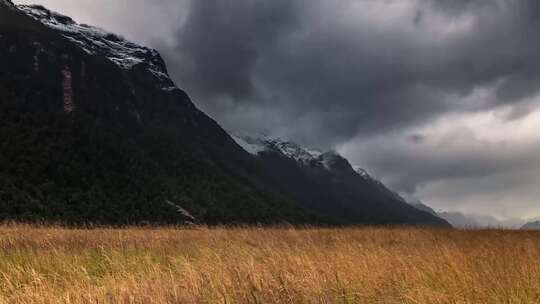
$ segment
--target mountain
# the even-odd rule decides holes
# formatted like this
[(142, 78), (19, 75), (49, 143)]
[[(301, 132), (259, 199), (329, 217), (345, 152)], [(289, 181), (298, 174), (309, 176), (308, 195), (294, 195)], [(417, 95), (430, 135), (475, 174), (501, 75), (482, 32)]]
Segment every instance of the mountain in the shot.
[(429, 206), (425, 204), (421, 201), (416, 199), (414, 199), (407, 202), (415, 208), (429, 213), (446, 221), (456, 228), (481, 228), (482, 224), (476, 220), (473, 216), (466, 215), (462, 213), (458, 212), (450, 212), (442, 211), (438, 212)]
[(413, 201), (408, 203), (415, 208), (429, 213), (450, 223), (453, 227), (458, 228), (480, 228), (484, 226), (474, 218), (459, 212), (444, 212), (446, 211), (437, 212), (432, 208), (422, 202), (418, 200)]
[(521, 228), (521, 230), (540, 230), (540, 221), (534, 221), (524, 224)]
[(492, 228), (496, 229), (500, 228), (507, 229), (517, 229), (523, 225), (524, 220), (517, 218), (499, 219), (492, 216), (487, 215), (473, 214), (466, 214), (459, 212), (439, 212), (438, 215), (442, 218), (446, 220), (450, 223), (457, 228)]
[(450, 226), (447, 222), (427, 212), (421, 211), (407, 204), (404, 199), (387, 188), (384, 184), (372, 177), (364, 170), (360, 168), (354, 169), (348, 161), (334, 151), (323, 152), (317, 150), (304, 148), (292, 142), (266, 136), (235, 136), (237, 143), (263, 163), (267, 172), (285, 195), (292, 197), (305, 208), (348, 223), (381, 224), (408, 224)]
[(440, 215), (433, 209), (419, 200), (414, 200), (416, 201), (408, 202), (409, 204), (417, 209), (427, 212), (435, 216), (440, 217)]
[(353, 169), (348, 161), (334, 152), (311, 151), (289, 142), (263, 140), (250, 142), (239, 140), (245, 150), (213, 120), (198, 109), (184, 92), (169, 77), (165, 63), (157, 51), (130, 42), (119, 36), (98, 28), (78, 23), (68, 17), (48, 10), (41, 6), (17, 6), (7, 0), (0, 0), (0, 137), (0, 220), (41, 221), (71, 224), (124, 224), (197, 222), (211, 224), (231, 223), (358, 224), (405, 224), (449, 226), (445, 221), (405, 204), (402, 199), (364, 171)]
[(0, 220), (46, 221), (72, 223), (122, 224), (145, 223), (176, 223), (193, 219), (206, 223), (274, 223), (278, 222), (317, 223), (319, 218), (290, 199), (279, 195), (261, 173), (263, 169), (253, 157), (242, 149), (217, 123), (195, 107), (186, 93), (177, 87), (169, 77), (164, 61), (156, 51), (133, 43), (99, 28), (77, 23), (70, 18), (38, 6), (16, 6), (6, 0), (0, 0)]
[(455, 212), (441, 211), (437, 212), (429, 206), (418, 200), (413, 199), (407, 203), (416, 208), (430, 213), (445, 220), (455, 228), (474, 229), (492, 228), (497, 229), (501, 228), (506, 229), (516, 229), (522, 226), (525, 221), (519, 218), (512, 218), (500, 219), (489, 215), (473, 214), (467, 214), (459, 212)]
[(439, 211), (438, 216), (444, 219), (450, 223), (453, 227), (460, 228), (482, 228), (483, 226), (477, 221), (475, 219), (468, 216), (460, 212), (440, 212)]

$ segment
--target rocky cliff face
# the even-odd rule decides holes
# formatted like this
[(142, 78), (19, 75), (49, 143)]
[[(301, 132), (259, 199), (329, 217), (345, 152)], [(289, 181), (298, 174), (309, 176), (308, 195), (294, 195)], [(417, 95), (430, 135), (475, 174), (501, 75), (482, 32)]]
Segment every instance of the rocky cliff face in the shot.
[(354, 169), (348, 161), (337, 153), (332, 151), (325, 152), (304, 148), (292, 142), (269, 137), (235, 136), (236, 140), (244, 149), (252, 154), (264, 164), (267, 172), (271, 175), (282, 191), (295, 198), (304, 208), (318, 212), (351, 224), (404, 224), (450, 226), (447, 222), (427, 212), (419, 210), (406, 203), (404, 199), (389, 189), (382, 183), (371, 176), (364, 170), (360, 168)]

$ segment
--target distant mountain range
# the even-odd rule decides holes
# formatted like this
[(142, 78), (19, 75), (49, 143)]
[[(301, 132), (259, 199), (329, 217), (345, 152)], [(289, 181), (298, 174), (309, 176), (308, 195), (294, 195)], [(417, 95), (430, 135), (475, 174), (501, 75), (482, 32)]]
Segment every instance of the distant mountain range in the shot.
[(95, 27), (79, 24), (70, 18), (38, 6), (17, 6), (7, 0), (0, 1), (0, 220), (41, 221), (72, 223), (122, 224), (198, 222), (212, 224), (232, 223), (355, 224), (397, 224), (450, 226), (445, 220), (410, 206), (400, 197), (361, 169), (354, 170), (346, 159), (334, 152), (317, 152), (279, 139), (237, 137), (236, 141), (213, 120), (195, 107), (186, 93), (175, 85), (169, 76), (164, 61), (156, 51), (130, 42), (116, 35)]
[(521, 228), (521, 230), (540, 230), (540, 221), (534, 221), (524, 224)]
[(512, 229), (520, 228), (525, 222), (523, 219), (511, 219), (501, 220), (492, 216), (472, 214), (465, 214), (460, 212), (436, 211), (422, 202), (416, 200), (409, 203), (420, 210), (426, 211), (447, 221), (454, 227), (459, 228), (514, 228)]

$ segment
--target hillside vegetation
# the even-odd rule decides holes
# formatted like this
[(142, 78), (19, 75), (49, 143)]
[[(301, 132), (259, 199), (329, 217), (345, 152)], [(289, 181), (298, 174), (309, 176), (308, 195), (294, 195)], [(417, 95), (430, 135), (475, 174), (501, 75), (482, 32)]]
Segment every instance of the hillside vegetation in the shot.
[(197, 109), (185, 92), (176, 87), (167, 74), (165, 63), (156, 51), (136, 45), (96, 28), (79, 25), (68, 17), (51, 12), (40, 6), (13, 6), (0, 2), (0, 135), (0, 219), (30, 222), (46, 221), (73, 224), (103, 224), (180, 223), (186, 221), (168, 201), (187, 209), (200, 221), (210, 224), (225, 223), (245, 223), (318, 222), (318, 218), (272, 190), (272, 186), (265, 181), (255, 160), (238, 146), (216, 122)]
[(175, 229), (171, 228), (147, 229), (140, 228), (76, 230), (15, 225), (0, 227), (0, 303), (538, 303), (540, 296), (540, 233), (517, 231), (463, 231), (438, 229), (398, 228), (295, 229), (283, 228), (214, 228)]

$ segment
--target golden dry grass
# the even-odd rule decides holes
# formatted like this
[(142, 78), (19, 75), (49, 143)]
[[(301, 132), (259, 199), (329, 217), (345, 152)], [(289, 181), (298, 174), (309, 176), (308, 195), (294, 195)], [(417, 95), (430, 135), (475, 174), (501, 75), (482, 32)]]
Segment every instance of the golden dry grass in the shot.
[(19, 225), (0, 226), (0, 303), (540, 303), (540, 233), (509, 231), (463, 231), (403, 228), (289, 229), (285, 228), (146, 229), (139, 228), (78, 230), (57, 228), (37, 228)]

